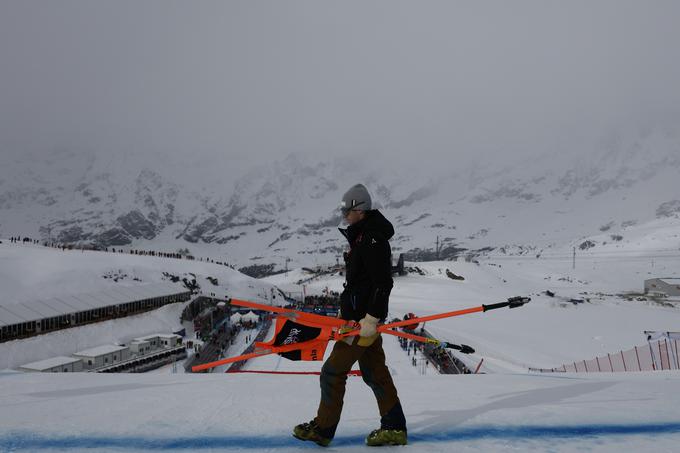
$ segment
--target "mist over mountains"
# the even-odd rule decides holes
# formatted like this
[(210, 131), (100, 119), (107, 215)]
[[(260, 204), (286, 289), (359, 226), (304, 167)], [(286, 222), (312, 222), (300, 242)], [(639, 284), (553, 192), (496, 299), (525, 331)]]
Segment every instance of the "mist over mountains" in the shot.
[(435, 166), (395, 161), (343, 156), (331, 160), (297, 152), (245, 172), (231, 173), (226, 162), (195, 162), (191, 165), (174, 163), (167, 159), (103, 156), (70, 150), (53, 151), (48, 159), (36, 160), (29, 155), (4, 159), (0, 181), (0, 235), (23, 235), (63, 244), (150, 249), (173, 251), (185, 246), (196, 256), (218, 257), (238, 266), (269, 266), (270, 270), (282, 269), (286, 260), (303, 265), (336, 263), (346, 244), (335, 228), (342, 222), (337, 206), (343, 192), (358, 181), (368, 185), (375, 203), (396, 226), (392, 249), (412, 260), (437, 258), (437, 239), (440, 258), (446, 259), (494, 250), (504, 253), (533, 253), (547, 247), (575, 246), (578, 239), (606, 231), (613, 233), (659, 218), (677, 220), (680, 216), (680, 136), (677, 128), (656, 126), (611, 134), (583, 152), (554, 151), (509, 164), (490, 160), (459, 166), (455, 159)]

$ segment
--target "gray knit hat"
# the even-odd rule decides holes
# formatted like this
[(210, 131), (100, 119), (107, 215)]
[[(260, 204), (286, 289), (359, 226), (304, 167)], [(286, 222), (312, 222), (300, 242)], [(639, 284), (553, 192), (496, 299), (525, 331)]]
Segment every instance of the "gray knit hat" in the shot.
[(343, 195), (341, 203), (341, 210), (344, 215), (351, 210), (357, 210), (366, 211), (371, 210), (372, 204), (370, 194), (364, 185), (360, 184), (357, 184), (353, 186)]

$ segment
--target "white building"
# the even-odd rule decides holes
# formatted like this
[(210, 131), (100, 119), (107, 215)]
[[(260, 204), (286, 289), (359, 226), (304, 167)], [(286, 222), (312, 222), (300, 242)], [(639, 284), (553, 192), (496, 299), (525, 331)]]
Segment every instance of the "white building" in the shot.
[(126, 346), (106, 345), (77, 352), (73, 354), (74, 357), (82, 359), (83, 365), (83, 369), (87, 370), (96, 369), (101, 367), (119, 363), (130, 358), (130, 348)]
[(133, 342), (134, 341), (148, 342), (150, 346), (150, 350), (152, 351), (158, 349), (160, 346), (160, 341), (159, 334), (152, 334), (154, 335), (149, 335), (142, 337), (134, 338)]
[(131, 343), (131, 347), (133, 342), (148, 342), (150, 349), (150, 351), (154, 351), (158, 349), (165, 349), (174, 347), (182, 344), (182, 336), (175, 334), (154, 334), (136, 338)]
[(60, 356), (26, 364), (18, 368), (20, 371), (29, 372), (79, 372), (83, 371), (83, 361), (79, 358)]
[(174, 334), (162, 334), (158, 336), (161, 347), (166, 348), (172, 348), (178, 346), (182, 344), (182, 337), (178, 335)]
[(151, 351), (151, 344), (149, 341), (136, 339), (131, 341), (129, 347), (131, 352), (139, 356), (147, 354)]

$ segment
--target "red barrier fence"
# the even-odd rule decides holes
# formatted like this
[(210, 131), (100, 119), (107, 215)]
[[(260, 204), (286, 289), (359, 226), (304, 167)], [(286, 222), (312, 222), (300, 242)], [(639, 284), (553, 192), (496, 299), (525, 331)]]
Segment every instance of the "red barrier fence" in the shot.
[(663, 338), (656, 341), (650, 341), (647, 345), (635, 347), (631, 349), (614, 353), (588, 360), (583, 360), (562, 365), (558, 367), (549, 369), (535, 368), (529, 368), (530, 371), (545, 372), (622, 372), (668, 370), (680, 370), (680, 361), (679, 352), (680, 340)]

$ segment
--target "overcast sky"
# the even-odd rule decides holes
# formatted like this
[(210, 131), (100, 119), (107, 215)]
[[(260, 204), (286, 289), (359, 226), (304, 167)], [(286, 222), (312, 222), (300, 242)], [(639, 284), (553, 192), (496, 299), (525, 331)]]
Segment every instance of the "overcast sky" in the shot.
[(159, 153), (175, 156), (217, 157), (220, 162), (258, 162), (299, 150), (333, 156), (352, 154), (365, 156), (409, 153), (423, 160), (485, 155), (505, 159), (551, 147), (552, 143), (589, 136), (617, 123), (678, 113), (680, 99), (680, 1), (465, 1), (225, 1), (58, 1), (0, 0), (0, 152), (11, 153), (28, 150), (48, 153), (57, 148), (79, 148), (101, 153)]

